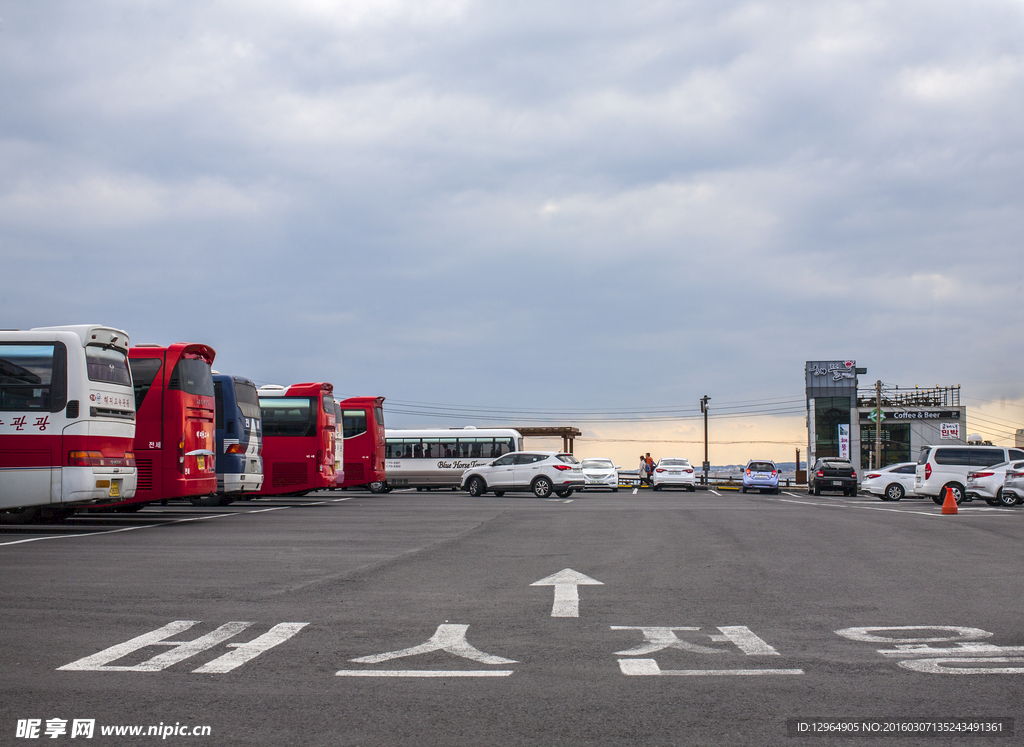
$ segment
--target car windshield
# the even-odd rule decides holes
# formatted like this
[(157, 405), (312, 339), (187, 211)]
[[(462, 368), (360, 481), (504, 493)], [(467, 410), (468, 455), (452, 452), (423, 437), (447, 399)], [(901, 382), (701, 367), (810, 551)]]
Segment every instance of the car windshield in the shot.
[(558, 460), (568, 464), (579, 464), (578, 460), (576, 460), (574, 456), (570, 454), (559, 454), (555, 456)]
[(614, 466), (611, 460), (590, 458), (582, 460), (582, 465), (584, 468), (599, 469), (612, 469)]
[(683, 467), (690, 466), (689, 461), (685, 459), (663, 459), (659, 461), (659, 466), (672, 466)]
[(753, 472), (766, 472), (775, 471), (775, 465), (769, 462), (752, 462), (748, 464), (747, 469)]

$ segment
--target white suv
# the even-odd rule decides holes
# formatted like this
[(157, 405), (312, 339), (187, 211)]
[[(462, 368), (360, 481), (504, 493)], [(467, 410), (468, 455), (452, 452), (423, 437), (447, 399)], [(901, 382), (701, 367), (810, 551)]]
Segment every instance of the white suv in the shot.
[(979, 446), (958, 445), (954, 446), (923, 446), (916, 468), (914, 492), (918, 495), (931, 497), (935, 503), (941, 505), (944, 499), (945, 488), (951, 489), (956, 503), (960, 504), (964, 498), (968, 472), (981, 467), (987, 467), (1004, 462), (1024, 459), (1024, 449), (993, 446)]
[(496, 497), (502, 497), (506, 491), (529, 491), (539, 498), (547, 498), (553, 492), (562, 497), (567, 497), (575, 490), (584, 488), (586, 481), (581, 465), (572, 454), (545, 452), (510, 452), (488, 464), (466, 470), (462, 476), (462, 488), (475, 497), (492, 490)]

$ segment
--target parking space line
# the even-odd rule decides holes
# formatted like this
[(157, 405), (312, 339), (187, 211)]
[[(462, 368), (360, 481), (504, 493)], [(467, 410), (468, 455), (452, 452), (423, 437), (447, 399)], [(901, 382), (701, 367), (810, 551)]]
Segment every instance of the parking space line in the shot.
[(179, 523), (225, 517), (239, 515), (234, 513), (229, 514), (223, 514), (192, 517), (153, 524), (130, 527), (79, 534), (69, 534), (30, 538), (8, 542), (0, 543), (0, 546), (12, 545), (47, 540), (93, 536), (105, 534), (124, 532), (147, 528), (154, 528)]
[(718, 492), (712, 489), (708, 492), (710, 492), (715, 495), (720, 496), (722, 495)]

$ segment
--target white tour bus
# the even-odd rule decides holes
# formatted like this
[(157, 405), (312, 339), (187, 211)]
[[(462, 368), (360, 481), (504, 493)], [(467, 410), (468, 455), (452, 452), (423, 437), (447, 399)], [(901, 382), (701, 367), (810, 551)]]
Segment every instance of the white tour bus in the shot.
[(0, 331), (0, 521), (23, 522), (37, 518), (44, 507), (58, 516), (69, 513), (73, 504), (115, 501), (135, 497), (137, 478), (134, 453), (135, 419), (134, 393), (127, 358), (129, 339), (125, 331), (97, 325), (77, 325), (17, 331)]
[(385, 459), (386, 485), (370, 487), (385, 490), (397, 487), (415, 487), (419, 489), (443, 488), (460, 489), (463, 471), (487, 463), (506, 453), (523, 449), (523, 438), (518, 431), (511, 429), (479, 429), (469, 426), (464, 428), (407, 430), (385, 429)]

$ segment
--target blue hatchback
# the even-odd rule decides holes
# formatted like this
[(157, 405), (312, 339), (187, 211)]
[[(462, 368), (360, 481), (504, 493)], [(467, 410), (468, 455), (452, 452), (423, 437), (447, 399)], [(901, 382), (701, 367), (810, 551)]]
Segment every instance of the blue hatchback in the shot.
[(773, 461), (755, 461), (751, 460), (744, 469), (742, 492), (746, 493), (750, 489), (767, 490), (773, 493), (779, 493), (779, 470)]

